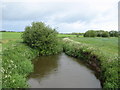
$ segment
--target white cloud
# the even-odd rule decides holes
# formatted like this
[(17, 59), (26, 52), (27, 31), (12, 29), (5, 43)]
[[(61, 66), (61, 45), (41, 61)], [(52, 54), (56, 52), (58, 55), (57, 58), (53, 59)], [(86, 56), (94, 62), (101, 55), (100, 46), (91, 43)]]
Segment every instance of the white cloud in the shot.
[[(84, 32), (88, 30), (89, 29), (95, 29), (114, 30), (112, 29), (117, 30), (118, 25), (117, 24), (118, 20), (118, 16), (117, 5), (119, 0), (3, 0), (3, 8), (2, 6), (4, 13), (3, 11), (4, 17), (3, 16), (4, 22), (4, 23), (6, 22), (8, 24), (4, 24), (3, 29), (8, 29), (8, 26), (14, 29), (17, 29), (12, 27), (15, 25), (18, 25), (22, 23), (20, 22), (24, 22), (24, 25), (19, 26), (19, 30), (32, 21), (42, 21), (48, 24), (53, 27), (59, 27), (58, 30), (60, 32)], [(16, 21), (19, 24), (15, 24)], [(11, 22), (11, 21), (13, 21), (12, 25)]]

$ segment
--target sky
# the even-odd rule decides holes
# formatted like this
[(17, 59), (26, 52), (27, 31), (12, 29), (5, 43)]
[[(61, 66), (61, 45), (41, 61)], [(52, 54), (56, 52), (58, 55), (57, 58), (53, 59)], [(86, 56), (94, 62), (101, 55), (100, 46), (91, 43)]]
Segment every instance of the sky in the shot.
[(87, 31), (88, 30), (104, 30), (108, 31), (113, 30), (118, 30), (118, 1), (120, 0), (2, 0), (2, 4), (0, 4), (0, 8), (2, 11), (2, 26), (0, 29), (4, 30), (15, 31), (24, 31), (24, 28), (27, 26), (31, 25), (32, 22), (43, 22), (47, 25), (51, 26), (52, 28), (56, 28), (58, 32), (63, 33), (79, 32), (82, 33)]

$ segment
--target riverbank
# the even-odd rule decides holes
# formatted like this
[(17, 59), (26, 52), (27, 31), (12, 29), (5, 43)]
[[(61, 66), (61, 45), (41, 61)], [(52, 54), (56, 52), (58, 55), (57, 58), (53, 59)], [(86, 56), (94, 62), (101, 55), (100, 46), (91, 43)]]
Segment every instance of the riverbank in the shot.
[(103, 88), (117, 88), (119, 87), (118, 82), (119, 84), (118, 79), (118, 57), (116, 56), (108, 57), (102, 53), (99, 49), (95, 49), (95, 48), (89, 46), (89, 45), (78, 42), (71, 40), (68, 38), (64, 38), (63, 43), (64, 41), (63, 48), (64, 52), (68, 55), (74, 57), (79, 58), (83, 60), (93, 66), (95, 70), (99, 73), (99, 78), (101, 81), (101, 85), (102, 83)]
[(11, 45), (10, 46), (6, 48), (4, 47), (2, 51), (2, 70), (1, 68), (2, 76), (2, 88), (25, 88), (29, 87), (26, 81), (26, 78), (29, 73), (33, 71), (33, 63), (32, 65), (31, 60), (37, 56), (38, 55), (38, 51), (29, 47), (28, 46), (21, 42), (16, 41), (12, 41), (6, 44), (9, 44), (7, 45)]

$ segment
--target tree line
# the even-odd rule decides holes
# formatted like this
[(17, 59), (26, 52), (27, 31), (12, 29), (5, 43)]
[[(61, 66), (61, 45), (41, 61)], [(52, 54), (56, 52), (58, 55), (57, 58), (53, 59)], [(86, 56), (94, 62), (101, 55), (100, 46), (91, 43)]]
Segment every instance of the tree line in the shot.
[(98, 30), (97, 31), (93, 30), (89, 30), (84, 33), (84, 37), (116, 37), (120, 36), (120, 31), (113, 31), (115, 30), (110, 31)]

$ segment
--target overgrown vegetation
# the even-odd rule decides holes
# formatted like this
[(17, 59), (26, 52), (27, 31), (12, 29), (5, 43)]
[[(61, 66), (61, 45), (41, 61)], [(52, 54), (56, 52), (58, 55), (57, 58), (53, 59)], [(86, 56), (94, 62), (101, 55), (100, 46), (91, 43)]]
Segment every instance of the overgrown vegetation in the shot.
[(23, 37), (23, 42), (28, 43), (26, 44), (33, 48), (35, 48), (39, 50), (39, 55), (47, 55), (56, 54), (60, 52), (61, 50), (60, 44), (58, 40), (57, 35), (58, 34), (55, 29), (53, 29), (48, 26), (47, 26), (42, 22), (34, 22), (33, 21), (32, 26), (28, 26), (26, 27), (24, 33), (23, 31), (22, 39)]
[(11, 45), (9, 48), (5, 48), (2, 53), (2, 66), (1, 70), (2, 74), (2, 88), (27, 88), (28, 86), (26, 82), (26, 77), (29, 73), (33, 71), (33, 65), (32, 65), (30, 60), (31, 60), (36, 57), (37, 54), (38, 56), (38, 51), (34, 50), (35, 49), (30, 48), (24, 44), (19, 42), (19, 43)]
[(103, 84), (103, 88), (119, 88), (118, 73), (118, 55), (109, 56), (109, 57), (105, 55), (106, 54), (101, 51), (102, 50), (96, 49), (94, 48), (89, 45), (74, 41), (67, 38), (65, 39), (64, 40), (64, 52), (68, 55), (78, 58), (82, 59), (91, 65), (95, 67), (98, 72), (100, 73), (100, 77), (99, 77), (101, 81)]

